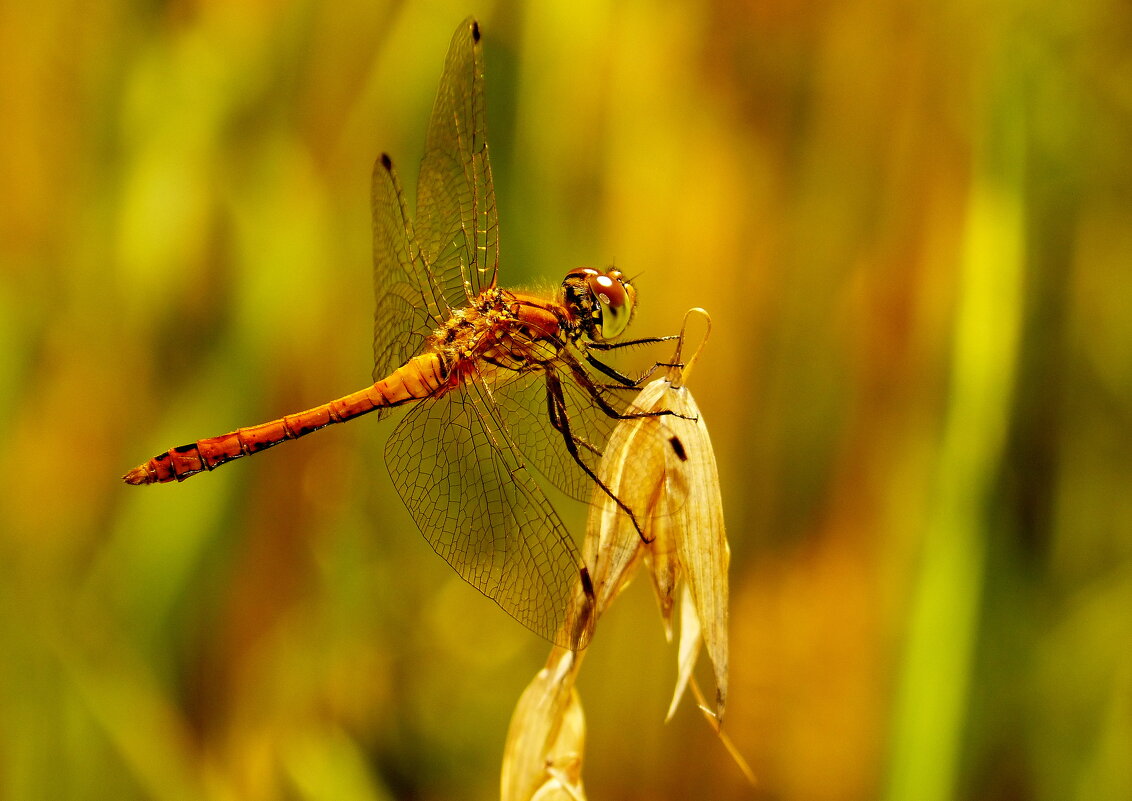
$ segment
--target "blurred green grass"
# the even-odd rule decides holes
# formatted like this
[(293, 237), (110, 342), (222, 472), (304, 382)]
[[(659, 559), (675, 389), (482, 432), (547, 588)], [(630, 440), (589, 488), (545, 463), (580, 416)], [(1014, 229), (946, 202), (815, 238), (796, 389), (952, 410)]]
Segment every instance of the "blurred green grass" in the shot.
[[(710, 309), (715, 329), (692, 383), (717, 445), (732, 549), (732, 684), (726, 726), (761, 778), (759, 794), (778, 799), (1088, 799), (1132, 796), (1132, 438), (1132, 92), (1132, 10), (1124, 3), (726, 3), (533, 4), (81, 3), (0, 6), (0, 176), (6, 201), (0, 220), (0, 408), (5, 424), (0, 474), (0, 798), (492, 798), (508, 716), (546, 648), (458, 580), (421, 540), (390, 487), (380, 453), (391, 426), (363, 420), (181, 486), (130, 490), (117, 481), (124, 470), (169, 445), (294, 411), (362, 386), (370, 374), (369, 169), (378, 152), (391, 152), (411, 185), (446, 45), (459, 20), (475, 12), (485, 30), (489, 119), (508, 283), (549, 286), (573, 265), (613, 262), (637, 279), (642, 305), (635, 331), (672, 332), (689, 305)], [(584, 774), (592, 798), (749, 798), (740, 776), (692, 708), (661, 726), (676, 668), (645, 589), (636, 589), (602, 623), (580, 679), (589, 732)]]

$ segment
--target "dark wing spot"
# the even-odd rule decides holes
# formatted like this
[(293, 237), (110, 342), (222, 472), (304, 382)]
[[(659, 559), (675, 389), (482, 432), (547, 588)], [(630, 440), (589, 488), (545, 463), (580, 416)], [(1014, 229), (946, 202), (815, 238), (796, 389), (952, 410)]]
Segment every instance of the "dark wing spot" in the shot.
[(675, 436), (673, 436), (668, 440), (678, 458), (682, 461), (687, 461), (687, 456), (683, 445), (680, 439)]
[(390, 156), (386, 153), (381, 153), (381, 162), (384, 168), (388, 171), (392, 169), (392, 164)]
[(473, 41), (479, 42), (480, 38), (480, 32), (478, 24), (478, 21), (473, 21), (472, 26)]

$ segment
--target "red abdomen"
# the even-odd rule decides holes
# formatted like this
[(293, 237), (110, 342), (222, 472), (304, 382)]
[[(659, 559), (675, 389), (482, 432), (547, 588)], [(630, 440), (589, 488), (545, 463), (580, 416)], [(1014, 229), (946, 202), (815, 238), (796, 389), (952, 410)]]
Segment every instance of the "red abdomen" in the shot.
[(415, 357), (387, 377), (367, 388), (311, 409), (282, 417), (275, 420), (173, 448), (130, 470), (123, 478), (126, 483), (134, 485), (180, 481), (238, 458), (256, 453), (288, 440), (293, 440), (332, 424), (346, 421), (378, 409), (389, 408), (442, 393), (450, 389), (455, 375), (436, 353), (427, 353)]

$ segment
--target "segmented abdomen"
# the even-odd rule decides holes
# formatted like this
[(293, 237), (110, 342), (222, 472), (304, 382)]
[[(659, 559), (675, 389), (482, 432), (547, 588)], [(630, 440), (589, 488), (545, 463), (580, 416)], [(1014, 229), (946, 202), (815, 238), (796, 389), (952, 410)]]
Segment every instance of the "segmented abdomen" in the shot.
[(256, 453), (288, 440), (293, 440), (329, 425), (346, 421), (378, 409), (389, 408), (444, 392), (452, 388), (456, 373), (446, 368), (441, 357), (435, 353), (427, 353), (415, 357), (385, 378), (367, 388), (308, 410), (285, 416), (279, 419), (173, 448), (130, 470), (122, 479), (133, 485), (179, 481), (239, 458)]

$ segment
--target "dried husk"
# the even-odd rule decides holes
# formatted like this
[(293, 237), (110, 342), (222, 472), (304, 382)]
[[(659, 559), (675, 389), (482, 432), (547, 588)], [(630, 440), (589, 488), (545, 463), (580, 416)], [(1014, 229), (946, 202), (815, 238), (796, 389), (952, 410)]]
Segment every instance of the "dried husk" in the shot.
[(555, 799), (582, 801), (585, 797), (581, 779), (581, 769), (585, 735), (584, 714), (574, 685), (581, 654), (555, 646), (545, 666), (523, 692), (513, 714), (505, 746), (501, 778), (501, 798), (505, 801), (549, 801)]
[[(725, 746), (753, 784), (752, 773), (720, 727), (727, 694), (728, 646), (728, 571), (730, 554), (724, 526), (717, 465), (705, 422), (689, 390), (682, 385), (698, 353), (682, 368), (678, 350), (667, 376), (645, 386), (630, 408), (650, 415), (620, 421), (607, 443), (597, 472), (602, 481), (638, 517), (644, 537), (610, 495), (598, 489), (591, 504), (583, 553), (594, 589), (593, 616), (582, 621), (591, 627), (629, 582), (642, 559), (648, 567), (667, 637), (672, 640), (672, 619), (678, 585), (682, 582), (677, 684), (667, 717), (672, 715), (689, 686)], [(547, 663), (523, 693), (513, 715), (505, 749), (501, 796), (506, 801), (584, 800), (580, 774), (585, 733), (584, 718), (574, 682), (583, 653), (555, 647)], [(714, 712), (706, 708), (692, 672), (702, 644), (712, 662), (717, 690)]]
[(634, 512), (644, 531), (643, 539), (629, 518), (606, 493), (596, 489), (589, 517), (584, 552), (594, 582), (598, 617), (630, 580), (635, 565), (642, 556), (647, 560), (667, 633), (671, 636), (671, 619), (677, 581), (683, 576), (692, 602), (682, 614), (682, 629), (688, 627), (689, 636), (681, 635), (681, 661), (693, 663), (701, 640), (712, 662), (717, 686), (716, 715), (721, 719), (726, 701), (728, 660), (728, 572), (730, 553), (724, 524), (718, 470), (707, 427), (690, 391), (682, 384), (690, 367), (676, 367), (664, 378), (648, 383), (634, 401), (631, 408), (651, 415), (619, 422), (607, 444), (598, 474), (614, 494)]

